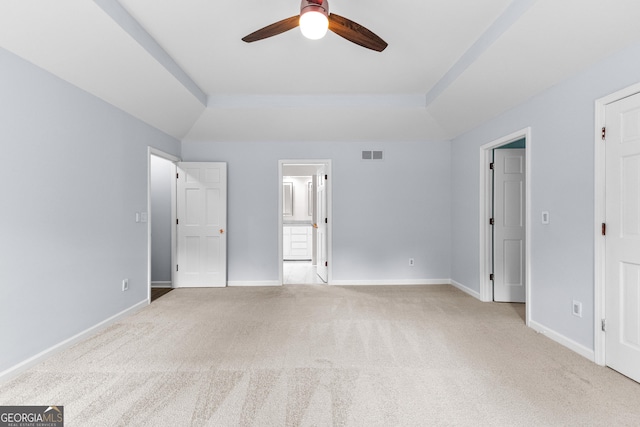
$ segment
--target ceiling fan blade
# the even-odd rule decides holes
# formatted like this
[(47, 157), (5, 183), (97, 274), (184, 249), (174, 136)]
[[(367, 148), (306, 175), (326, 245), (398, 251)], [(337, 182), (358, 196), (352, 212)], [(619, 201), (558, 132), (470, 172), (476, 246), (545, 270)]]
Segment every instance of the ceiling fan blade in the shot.
[(242, 40), (248, 43), (260, 40), (280, 34), (290, 30), (298, 26), (299, 24), (299, 15), (296, 15), (277, 22), (260, 29), (242, 38)]
[(388, 45), (387, 43), (374, 33), (363, 26), (355, 22), (341, 16), (331, 13), (328, 18), (329, 20), (329, 29), (338, 35), (354, 43), (364, 47), (370, 49), (380, 52), (384, 50)]

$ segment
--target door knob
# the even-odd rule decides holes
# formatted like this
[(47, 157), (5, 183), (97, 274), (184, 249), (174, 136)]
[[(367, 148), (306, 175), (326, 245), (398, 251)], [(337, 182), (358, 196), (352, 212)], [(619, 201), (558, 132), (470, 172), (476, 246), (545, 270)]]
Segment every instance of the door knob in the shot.
[(222, 234), (224, 233), (224, 229), (220, 229), (219, 231), (221, 235)]
[(312, 225), (314, 226), (312, 227), (317, 229), (318, 227), (317, 223), (315, 223)]

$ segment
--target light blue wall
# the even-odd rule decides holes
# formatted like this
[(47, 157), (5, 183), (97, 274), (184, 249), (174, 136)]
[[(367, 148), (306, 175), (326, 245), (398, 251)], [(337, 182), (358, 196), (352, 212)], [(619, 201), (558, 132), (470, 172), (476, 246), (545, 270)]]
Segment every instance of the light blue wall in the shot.
[[(448, 142), (396, 142), (368, 144), (351, 142), (303, 143), (266, 142), (246, 143), (224, 143), (188, 142), (182, 146), (182, 158), (186, 161), (224, 161), (228, 163), (228, 272), (230, 281), (263, 281), (278, 280), (278, 187), (278, 159), (332, 159), (333, 211), (333, 280), (390, 280), (448, 279), (450, 275), (450, 206), (449, 165), (450, 147)], [(384, 150), (385, 160), (381, 162), (361, 162), (361, 150)], [(415, 266), (410, 268), (408, 260), (415, 257)]]
[[(640, 81), (640, 44), (619, 53), (451, 142), (325, 143), (233, 143), (179, 142), (5, 51), (0, 49), (0, 148), (4, 162), (0, 172), (4, 207), (0, 211), (0, 372), (146, 299), (147, 264), (146, 225), (134, 223), (135, 213), (146, 210), (147, 184), (147, 145), (191, 161), (227, 161), (229, 168), (228, 272), (230, 281), (278, 280), (278, 159), (333, 159), (333, 271), (335, 280), (411, 280), (451, 278), (478, 292), (478, 208), (479, 146), (531, 125), (532, 247), (532, 320), (587, 347), (593, 349), (594, 164), (594, 100)], [(385, 162), (361, 162), (361, 150), (384, 149)], [(571, 316), (571, 300), (583, 302), (583, 319)], [(537, 220), (541, 211), (549, 210), (552, 224), (544, 226)], [(130, 291), (120, 291), (121, 279), (130, 278)], [(416, 267), (408, 267), (408, 257), (415, 257)]]
[[(147, 146), (151, 145), (166, 152), (180, 154), (178, 141), (148, 126), (117, 109), (0, 48), (0, 150), (3, 162), (0, 172), (2, 203), (0, 217), (0, 372), (91, 327), (147, 298), (147, 224), (135, 223), (135, 213), (147, 210)], [(121, 280), (130, 278), (130, 291), (121, 292)]]
[[(594, 167), (594, 106), (595, 100), (640, 81), (640, 43), (629, 48), (603, 61), (453, 141), (451, 146), (452, 202), (452, 278), (473, 290), (479, 291), (479, 146), (529, 126), (532, 128), (532, 139), (526, 143), (531, 151), (531, 199), (532, 227), (531, 258), (532, 320), (590, 349), (594, 346)], [(583, 302), (583, 318), (577, 318), (570, 313), (573, 299)], [(551, 224), (541, 225), (540, 216), (542, 211), (549, 211)]]

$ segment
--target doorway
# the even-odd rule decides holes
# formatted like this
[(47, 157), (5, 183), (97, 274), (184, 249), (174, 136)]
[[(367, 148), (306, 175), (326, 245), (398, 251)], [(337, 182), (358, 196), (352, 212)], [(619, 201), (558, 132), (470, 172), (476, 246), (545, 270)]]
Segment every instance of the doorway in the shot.
[(279, 160), (279, 223), (279, 278), (282, 285), (317, 285), (329, 283), (331, 274), (330, 255), (331, 250), (330, 239), (330, 160)]
[[(527, 128), (484, 145), (480, 149), (480, 300), (485, 301), (525, 302), (525, 323), (529, 324), (531, 308), (529, 303), (531, 288), (529, 269), (530, 259), (530, 163), (531, 129)], [(499, 157), (500, 164), (499, 169), (507, 168), (510, 176), (520, 176), (515, 180), (502, 176), (499, 183), (501, 194), (497, 198), (494, 189), (494, 177), (495, 157)], [(505, 194), (509, 198), (519, 200), (521, 204), (507, 210), (505, 217), (505, 206), (496, 207), (496, 202), (503, 204), (509, 201), (504, 199)], [(518, 236), (511, 235), (515, 227), (502, 227), (506, 225), (519, 224)], [(496, 234), (496, 224), (499, 220), (501, 228)]]
[(148, 198), (147, 202), (148, 222), (148, 298), (149, 302), (156, 299), (160, 296), (173, 289), (174, 279), (175, 249), (176, 187), (175, 183), (176, 164), (180, 159), (174, 156), (156, 149), (148, 147)]

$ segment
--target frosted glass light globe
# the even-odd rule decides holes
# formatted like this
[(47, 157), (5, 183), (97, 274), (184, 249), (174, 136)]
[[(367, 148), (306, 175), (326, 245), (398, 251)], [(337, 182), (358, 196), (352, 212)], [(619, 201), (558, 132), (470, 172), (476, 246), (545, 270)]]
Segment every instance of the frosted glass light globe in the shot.
[(307, 38), (313, 40), (321, 39), (326, 35), (328, 28), (328, 19), (326, 15), (320, 12), (314, 11), (308, 11), (301, 15), (299, 24), (302, 34)]

